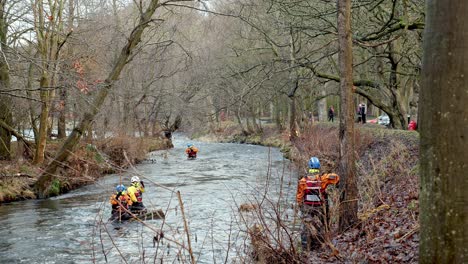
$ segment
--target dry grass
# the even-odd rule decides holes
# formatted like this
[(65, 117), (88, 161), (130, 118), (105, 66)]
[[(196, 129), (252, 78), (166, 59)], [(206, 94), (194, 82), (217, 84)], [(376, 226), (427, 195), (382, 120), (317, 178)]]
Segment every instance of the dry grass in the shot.
[(35, 194), (31, 191), (30, 186), (35, 180), (35, 176), (38, 172), (37, 168), (25, 161), (18, 161), (14, 162), (0, 161), (0, 167), (2, 168), (0, 172), (0, 203), (5, 202), (13, 201), (19, 199), (28, 199), (35, 198)]
[[(385, 258), (387, 262), (407, 260), (411, 262), (417, 261), (418, 193), (418, 134), (413, 132), (359, 126), (356, 132), (356, 157), (358, 173), (359, 203), (359, 215), (362, 222), (360, 226), (338, 235), (337, 231), (340, 191), (333, 187), (328, 190), (329, 197), (331, 201), (330, 210), (330, 225), (324, 233), (321, 248), (310, 253), (302, 252), (296, 249), (297, 245), (297, 237), (287, 225), (278, 224), (286, 235), (280, 238), (272, 231), (271, 227), (264, 225), (265, 221), (259, 221), (263, 226), (248, 228), (248, 233), (259, 261), (264, 263), (269, 261), (271, 256), (282, 257), (274, 260), (280, 262), (286, 259), (292, 263), (296, 262), (307, 263), (329, 263), (358, 262), (363, 260), (374, 261), (381, 256)], [(337, 125), (319, 123), (306, 128), (294, 143), (293, 154), (295, 162), (300, 171), (306, 171), (307, 160), (312, 156), (320, 157), (323, 172), (335, 172), (337, 167), (339, 146)], [(285, 220), (279, 212), (273, 222), (285, 224)], [(265, 208), (253, 211), (263, 220)], [(388, 244), (388, 240), (394, 241), (392, 245), (401, 249), (395, 252)], [(412, 235), (416, 238), (406, 239)], [(250, 207), (245, 211), (252, 212)]]
[[(339, 155), (339, 147), (338, 126), (328, 123), (316, 123), (304, 128), (304, 130), (299, 137), (294, 143), (294, 161), (301, 171), (306, 172), (307, 161), (313, 156), (319, 157), (321, 162), (322, 172), (336, 172), (337, 170)], [(356, 159), (358, 160), (369, 146), (373, 140), (373, 136), (367, 131), (355, 130), (355, 139)]]
[[(79, 144), (74, 152), (57, 172), (57, 177), (54, 183), (56, 191), (54, 193), (59, 194), (93, 182), (106, 173), (112, 173), (126, 168), (130, 165), (124, 154), (125, 152), (131, 164), (135, 164), (143, 160), (147, 152), (171, 147), (171, 142), (160, 138), (150, 138), (116, 137), (97, 142), (95, 145), (83, 142)], [(34, 194), (31, 188), (36, 178), (41, 174), (41, 167), (30, 165), (27, 161), (18, 159), (10, 161), (2, 161), (0, 169), (0, 203), (3, 202), (34, 198)], [(47, 146), (49, 159), (53, 157), (55, 153), (61, 145), (62, 141), (49, 141)], [(16, 176), (19, 174), (23, 176)]]

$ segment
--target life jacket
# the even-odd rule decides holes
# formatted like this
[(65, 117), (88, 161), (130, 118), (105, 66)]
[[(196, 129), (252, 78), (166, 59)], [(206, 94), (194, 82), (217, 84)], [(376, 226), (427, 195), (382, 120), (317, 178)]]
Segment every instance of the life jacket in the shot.
[(194, 149), (190, 148), (189, 148), (188, 152), (188, 156), (191, 157), (196, 157), (197, 153)]
[[(129, 199), (129, 197), (125, 194), (117, 195), (119, 194), (114, 194), (113, 196), (112, 194), (111, 200), (112, 208), (117, 209), (122, 205), (123, 206), (126, 208), (128, 207)], [(119, 203), (120, 201), (120, 204)]]
[(306, 188), (304, 198), (304, 204), (314, 206), (321, 206), (326, 202), (325, 195), (326, 197), (325, 189), (322, 188), (322, 181), (319, 179), (309, 179), (309, 177), (307, 177), (306, 182), (307, 187)]
[(137, 202), (141, 203), (142, 201), (142, 193), (140, 189), (141, 188), (137, 188), (137, 191), (135, 193), (135, 197), (137, 198)]

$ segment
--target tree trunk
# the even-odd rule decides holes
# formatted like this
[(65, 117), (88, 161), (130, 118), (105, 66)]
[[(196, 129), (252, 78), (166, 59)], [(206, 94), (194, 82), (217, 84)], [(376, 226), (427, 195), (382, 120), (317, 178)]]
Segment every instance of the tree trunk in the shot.
[[(10, 132), (4, 128), (0, 127), (0, 160), (11, 159), (10, 151), (11, 153), (11, 141), (12, 137)], [(9, 95), (2, 95), (0, 98), (0, 120), (6, 123), (7, 125), (12, 126), (13, 119), (11, 109), (12, 105), (12, 101)], [(7, 18), (4, 12), (5, 10), (5, 1), (0, 1), (0, 46), (3, 53), (7, 48), (6, 44), (7, 42), (8, 25), (6, 20)], [(0, 90), (7, 91), (10, 87), (10, 78), (8, 64), (5, 55), (0, 56)]]
[[(297, 123), (296, 118), (297, 120), (296, 105), (296, 98), (293, 94), (292, 96), (289, 96), (290, 101), (289, 108), (289, 119), (290, 141), (294, 141), (298, 136), (298, 130)], [(298, 81), (297, 82), (296, 80), (295, 85), (297, 85)]]
[(66, 137), (66, 110), (67, 92), (65, 87), (60, 89), (60, 101), (62, 105), (60, 107), (58, 120), (57, 133), (57, 137), (58, 139), (62, 139)]
[[(6, 129), (0, 126), (0, 160), (9, 160), (11, 157), (11, 144), (12, 134)], [(12, 126), (11, 98), (7, 96), (0, 96), (0, 121), (1, 121), (10, 126)], [(0, 89), (3, 89), (7, 85), (9, 79), (4, 79), (5, 76), (2, 73), (2, 66), (0, 66)]]
[(48, 120), (50, 108), (50, 103), (49, 92), (48, 88), (49, 84), (47, 73), (43, 72), (43, 76), (41, 77), (40, 86), (41, 87), (40, 96), (42, 102), (41, 107), (41, 112), (39, 122), (38, 138), (36, 139), (37, 145), (35, 154), (33, 162), (35, 164), (41, 164), (44, 160), (45, 151), (46, 147), (46, 143), (48, 135), (48, 127), (49, 123)]
[(468, 159), (468, 109), (466, 105), (468, 101), (468, 33), (467, 29), (468, 21), (468, 1), (462, 0), (448, 2), (439, 0), (427, 0), (426, 28), (424, 33), (422, 79), (420, 104), (421, 158), (421, 175), (420, 214), (421, 233), (419, 263), (468, 263), (468, 191), (467, 163)]
[[(57, 135), (57, 139), (62, 139), (66, 137), (66, 122), (68, 93), (67, 92), (67, 85), (66, 85), (60, 89), (60, 103), (61, 103), (58, 120)], [(68, 13), (67, 28), (68, 32), (73, 31), (74, 13), (74, 4), (75, 6), (74, 0), (68, 0)], [(68, 45), (67, 54), (69, 59), (71, 59), (73, 55), (73, 47), (70, 45)]]
[(58, 167), (66, 161), (75, 148), (84, 132), (86, 131), (93, 121), (95, 117), (99, 112), (109, 92), (113, 87), (114, 84), (118, 79), (123, 69), (128, 62), (138, 44), (140, 43), (144, 29), (148, 26), (152, 16), (158, 7), (158, 0), (152, 0), (149, 4), (145, 12), (141, 14), (139, 22), (133, 30), (130, 35), (125, 46), (123, 47), (119, 56), (112, 70), (104, 82), (92, 104), (85, 112), (83, 117), (77, 126), (73, 130), (61, 147), (54, 159), (45, 169), (44, 173), (39, 178), (34, 187), (38, 197), (45, 197), (49, 196), (49, 186)]
[[(30, 121), (30, 125), (33, 131), (35, 143), (37, 146), (38, 142), (39, 135), (38, 131), (37, 122), (36, 123), (37, 116), (34, 108), (33, 101), (29, 101), (28, 103), (29, 117)], [(26, 88), (26, 93), (27, 97), (32, 98), (32, 92), (31, 94), (32, 87), (33, 77), (34, 79), (33, 73), (34, 63), (30, 61), (28, 69), (28, 76)]]
[(337, 0), (338, 26), (339, 60), (340, 80), (340, 124), (339, 129), (340, 151), (340, 156), (339, 172), (342, 178), (341, 186), (342, 192), (340, 208), (339, 227), (340, 231), (344, 231), (358, 221), (357, 215), (358, 205), (357, 199), (358, 197), (355, 160), (354, 154), (355, 150), (354, 135), (354, 120), (355, 108), (353, 102), (353, 79), (352, 60), (351, 23), (351, 0)]
[(240, 106), (235, 113), (236, 119), (241, 129), (243, 135), (249, 135), (249, 134), (246, 130), (242, 122), (242, 120), (240, 114)]
[(272, 110), (273, 113), (272, 113), (274, 117), (274, 121), (277, 129), (279, 130), (277, 131), (282, 131), (283, 128), (281, 120), (281, 98), (276, 98), (275, 102), (274, 107)]
[[(328, 117), (327, 99), (325, 90), (323, 90), (320, 92), (323, 97), (323, 98), (317, 101), (318, 116), (318, 120), (322, 122), (323, 122), (327, 121)], [(329, 87), (329, 83), (326, 83), (325, 85), (325, 89), (328, 90), (327, 87), (328, 85)]]

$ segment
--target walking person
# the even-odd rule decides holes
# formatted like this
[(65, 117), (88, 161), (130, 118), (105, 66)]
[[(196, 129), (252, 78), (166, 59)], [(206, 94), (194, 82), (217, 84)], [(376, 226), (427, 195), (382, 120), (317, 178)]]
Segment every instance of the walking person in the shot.
[(363, 103), (362, 102), (359, 106), (358, 110), (359, 112), (359, 116), (360, 114), (362, 124), (365, 124), (366, 122), (367, 106)]
[(361, 123), (362, 119), (361, 110), (362, 112), (362, 105), (361, 102), (358, 106), (357, 111), (357, 123)]
[(334, 115), (335, 115), (333, 106), (330, 106), (329, 110), (328, 111), (328, 121), (334, 122)]

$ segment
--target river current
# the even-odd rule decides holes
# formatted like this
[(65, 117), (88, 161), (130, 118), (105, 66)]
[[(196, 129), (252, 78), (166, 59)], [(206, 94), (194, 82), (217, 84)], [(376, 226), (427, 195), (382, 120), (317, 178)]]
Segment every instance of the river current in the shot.
[[(185, 211), (193, 253), (197, 263), (243, 263), (248, 259), (248, 242), (245, 225), (239, 215), (238, 207), (244, 203), (255, 203), (266, 198), (271, 203), (278, 203), (282, 212), (291, 213), (290, 204), (293, 203), (297, 177), (290, 162), (284, 158), (278, 149), (252, 145), (193, 142), (200, 150), (197, 160), (187, 160), (184, 151), (189, 139), (176, 135), (173, 149), (153, 152), (148, 155), (148, 160), (124, 173), (105, 176), (95, 183), (54, 198), (10, 203), (0, 206), (0, 263), (190, 263), (190, 257), (184, 224), (176, 192), (180, 191)], [(110, 215), (109, 198), (119, 181), (128, 186), (132, 175), (138, 175), (145, 182), (146, 190), (143, 197), (146, 207), (150, 209), (162, 208), (166, 213), (166, 220), (148, 220), (143, 224), (135, 221), (113, 224), (107, 221)], [(165, 237), (158, 244), (153, 238), (161, 231)]]

